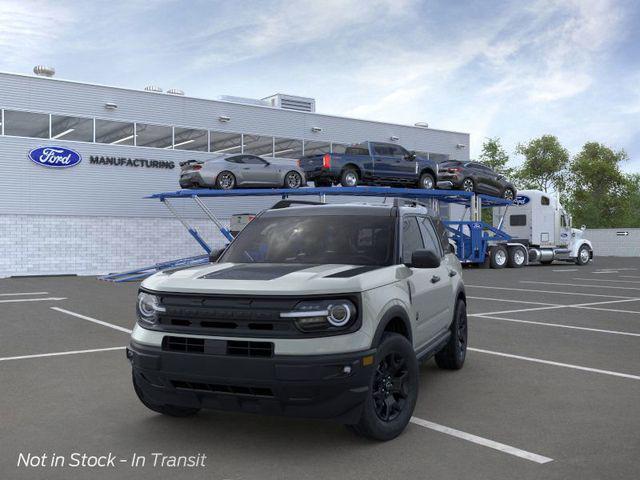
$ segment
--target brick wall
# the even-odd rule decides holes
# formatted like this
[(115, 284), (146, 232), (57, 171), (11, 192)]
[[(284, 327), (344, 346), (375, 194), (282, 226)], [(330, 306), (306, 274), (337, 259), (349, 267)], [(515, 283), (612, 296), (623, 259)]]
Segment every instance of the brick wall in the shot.
[[(146, 266), (162, 261), (203, 254), (203, 250), (177, 220), (168, 218), (100, 217), (31, 215), (0, 215), (0, 276), (67, 274), (93, 275), (124, 271)], [(224, 239), (211, 222), (199, 220), (189, 221), (213, 248), (224, 246)], [(228, 219), (223, 221), (228, 224)]]
[[(594, 256), (607, 256), (636, 257), (640, 256), (640, 228), (619, 228), (615, 229), (587, 229), (583, 237), (593, 242)], [(629, 235), (623, 235), (625, 231)]]

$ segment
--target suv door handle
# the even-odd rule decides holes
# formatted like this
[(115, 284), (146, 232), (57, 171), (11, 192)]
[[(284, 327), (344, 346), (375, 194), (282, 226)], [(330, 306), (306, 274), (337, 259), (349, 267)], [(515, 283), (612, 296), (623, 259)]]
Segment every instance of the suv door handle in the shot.
[(448, 272), (449, 277), (453, 277), (457, 275), (457, 272), (454, 270), (449, 270), (449, 274)]
[(440, 281), (440, 277), (437, 275), (433, 275), (431, 278), (431, 283), (436, 283)]

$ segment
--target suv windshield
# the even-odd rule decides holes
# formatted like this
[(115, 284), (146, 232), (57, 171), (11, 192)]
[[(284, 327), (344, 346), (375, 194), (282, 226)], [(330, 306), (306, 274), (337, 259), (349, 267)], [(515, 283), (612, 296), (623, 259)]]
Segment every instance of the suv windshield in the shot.
[(395, 218), (390, 216), (354, 215), (313, 215), (305, 216), (259, 217), (249, 223), (221, 257), (219, 262), (252, 263), (350, 264), (379, 266), (392, 264), (394, 258)]

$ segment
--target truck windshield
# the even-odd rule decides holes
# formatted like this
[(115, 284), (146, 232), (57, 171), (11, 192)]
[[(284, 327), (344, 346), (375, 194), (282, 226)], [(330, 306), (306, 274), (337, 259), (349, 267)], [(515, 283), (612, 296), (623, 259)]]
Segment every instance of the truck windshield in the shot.
[(310, 216), (259, 217), (249, 223), (220, 258), (218, 262), (249, 263), (272, 263), (331, 264), (348, 264), (382, 266), (392, 264), (394, 259), (395, 218), (389, 216), (316, 215)]

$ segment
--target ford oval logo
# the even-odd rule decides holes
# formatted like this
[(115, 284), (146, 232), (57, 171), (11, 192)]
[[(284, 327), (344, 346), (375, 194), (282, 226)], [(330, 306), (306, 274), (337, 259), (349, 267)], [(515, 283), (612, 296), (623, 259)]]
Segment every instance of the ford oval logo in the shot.
[(75, 151), (67, 148), (54, 146), (49, 146), (45, 147), (39, 147), (31, 150), (28, 155), (29, 159), (35, 163), (42, 166), (56, 168), (67, 168), (72, 167), (78, 164), (82, 161), (81, 155)]
[(528, 202), (529, 204), (530, 199), (528, 196), (522, 195), (517, 195), (515, 200), (514, 203), (516, 205), (526, 205)]

